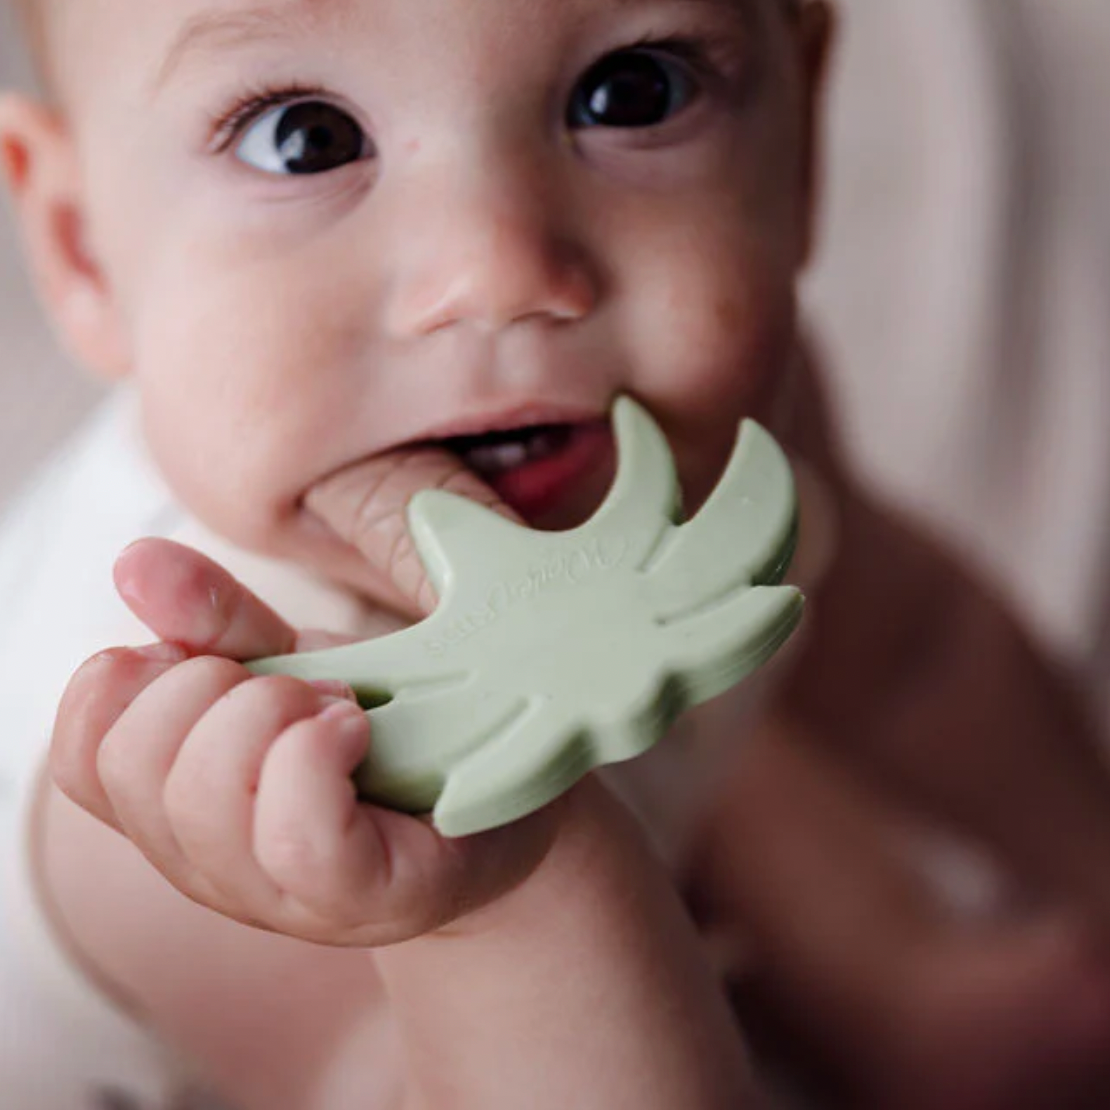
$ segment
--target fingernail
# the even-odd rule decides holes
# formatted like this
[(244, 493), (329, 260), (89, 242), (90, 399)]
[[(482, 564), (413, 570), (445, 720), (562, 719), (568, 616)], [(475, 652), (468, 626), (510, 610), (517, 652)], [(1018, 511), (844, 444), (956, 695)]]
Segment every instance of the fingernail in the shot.
[(323, 695), (349, 702), (357, 702), (357, 697), (354, 691), (348, 684), (335, 680), (313, 680), (309, 684)]
[(171, 643), (159, 643), (134, 649), (136, 654), (152, 662), (161, 663), (176, 663), (181, 662), (188, 658), (188, 654), (181, 646)]
[(366, 730), (368, 724), (364, 711), (354, 703), (346, 700), (339, 700), (328, 706), (318, 717), (319, 722), (330, 724), (335, 723), (345, 731), (361, 733)]

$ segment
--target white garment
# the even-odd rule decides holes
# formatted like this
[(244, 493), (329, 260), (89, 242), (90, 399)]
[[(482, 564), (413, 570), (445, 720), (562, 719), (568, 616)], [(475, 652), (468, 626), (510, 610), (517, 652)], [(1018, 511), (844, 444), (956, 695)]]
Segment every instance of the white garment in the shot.
[(116, 404), (99, 415), (14, 506), (0, 530), (0, 594), (5, 618), (0, 626), (0, 808), (0, 1105), (9, 1110), (180, 1110), (184, 1079), (167, 1052), (115, 1005), (91, 986), (64, 954), (38, 906), (27, 853), (29, 813), (55, 710), (68, 677), (84, 658), (106, 645), (142, 639), (136, 624), (111, 591), (111, 565), (122, 547), (140, 535), (163, 532), (175, 523), (164, 491), (140, 462), (134, 439), (126, 433), (123, 409)]
[[(103, 419), (53, 465), (16, 505), (0, 534), (0, 593), (4, 611), (0, 641), (0, 859), (0, 1103), (15, 1110), (106, 1110), (113, 1104), (157, 1110), (169, 1105), (170, 1075), (159, 1048), (112, 1005), (91, 990), (62, 955), (39, 914), (31, 882), (26, 833), (34, 781), (45, 750), (53, 713), (69, 672), (97, 647), (95, 628), (124, 622), (104, 588), (113, 548), (156, 521), (160, 497), (124, 459), (130, 446)], [(117, 472), (131, 476), (124, 484), (113, 479)]]

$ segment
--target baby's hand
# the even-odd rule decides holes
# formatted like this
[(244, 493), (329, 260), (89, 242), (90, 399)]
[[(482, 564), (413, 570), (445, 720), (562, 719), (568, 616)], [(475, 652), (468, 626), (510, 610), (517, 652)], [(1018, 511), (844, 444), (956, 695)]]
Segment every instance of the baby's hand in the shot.
[(241, 661), (324, 646), (319, 637), (300, 636), (274, 612), (218, 566), (196, 552), (168, 541), (147, 540), (127, 550), (116, 565), (116, 586), (135, 614), (164, 642), (145, 649), (113, 649), (90, 659), (72, 679), (59, 709), (51, 755), (51, 769), (60, 788), (75, 802), (128, 837), (172, 884), (193, 900), (247, 924), (321, 943), (367, 947), (387, 944), (433, 931), (498, 896), (524, 878), (544, 856), (556, 823), (551, 811), (507, 829), (462, 841), (446, 841), (425, 821), (359, 803), (350, 776), (372, 741), (368, 720), (349, 689), (280, 677), (253, 677)]

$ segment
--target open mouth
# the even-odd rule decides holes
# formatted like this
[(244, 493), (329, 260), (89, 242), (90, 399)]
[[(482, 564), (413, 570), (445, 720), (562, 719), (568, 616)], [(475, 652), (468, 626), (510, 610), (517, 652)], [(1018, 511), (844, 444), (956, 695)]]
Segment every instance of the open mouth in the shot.
[(445, 441), (445, 446), (459, 457), (477, 474), (488, 481), (494, 480), (513, 470), (553, 457), (566, 449), (574, 434), (574, 425), (543, 425), (493, 432), (483, 435), (461, 436)]
[(566, 526), (586, 516), (603, 495), (612, 471), (613, 439), (608, 420), (579, 423), (543, 424), (447, 438), (440, 445), (453, 453), (498, 493), (513, 509), (532, 524), (541, 524), (557, 509), (561, 518), (554, 526)]

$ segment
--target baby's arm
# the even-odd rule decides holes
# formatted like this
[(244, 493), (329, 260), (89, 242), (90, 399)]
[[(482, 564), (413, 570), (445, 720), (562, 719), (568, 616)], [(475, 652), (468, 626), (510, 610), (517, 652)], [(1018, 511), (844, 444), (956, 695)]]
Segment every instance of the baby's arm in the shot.
[(669, 880), (645, 850), (639, 831), (625, 812), (590, 782), (568, 800), (573, 813), (538, 872), (517, 890), (457, 928), (379, 954), (379, 964), (414, 1066), (415, 1107), (555, 1107), (717, 1108), (731, 1110), (756, 1105), (739, 1038)]
[(927, 538), (856, 493), (843, 501), (842, 553), (825, 589), (813, 600), (812, 638), (783, 697), (784, 712), (852, 757), (863, 760), (905, 798), (981, 842), (1018, 875), (1066, 901), (1081, 903), (1110, 931), (1110, 785), (1097, 731), (1077, 694), (1041, 654), (1003, 604)]
[[(353, 748), (319, 716), (323, 692), (285, 680), (250, 679), (227, 658), (289, 649), (293, 633), (216, 568), (189, 552), (160, 545), (130, 553), (129, 574), (144, 575), (143, 561), (177, 559), (172, 598), (160, 598), (152, 580), (136, 591), (145, 621), (186, 644), (187, 662), (111, 653), (78, 675), (59, 716), (53, 767), (67, 790), (106, 824), (98, 824), (55, 793), (45, 809), (43, 859), (47, 890), (78, 951), (214, 1077), (223, 1093), (245, 1107), (416, 1106), (455, 1107), (584, 1106), (709, 1107), (742, 1105), (747, 1083), (741, 1046), (668, 885), (618, 809), (592, 786), (578, 792), (538, 822), (463, 844), (445, 844), (420, 822), (354, 805), (347, 779)], [(107, 823), (122, 829), (156, 863), (154, 870)], [(370, 954), (364, 946), (408, 937), (420, 938)], [(486, 907), (442, 929), (443, 922), (480, 903)], [(193, 899), (188, 902), (163, 881), (159, 871)]]
[(824, 584), (811, 595), (807, 638), (778, 705), (782, 715), (843, 754), (863, 762), (905, 798), (980, 841), (1014, 872), (1067, 902), (1083, 904), (1110, 931), (1110, 784), (1097, 730), (1076, 693), (1039, 652), (1005, 605), (937, 544), (865, 495), (844, 468), (833, 443), (812, 374), (804, 376), (791, 440), (801, 454), (813, 460), (830, 485), (840, 518), (838, 551)]

